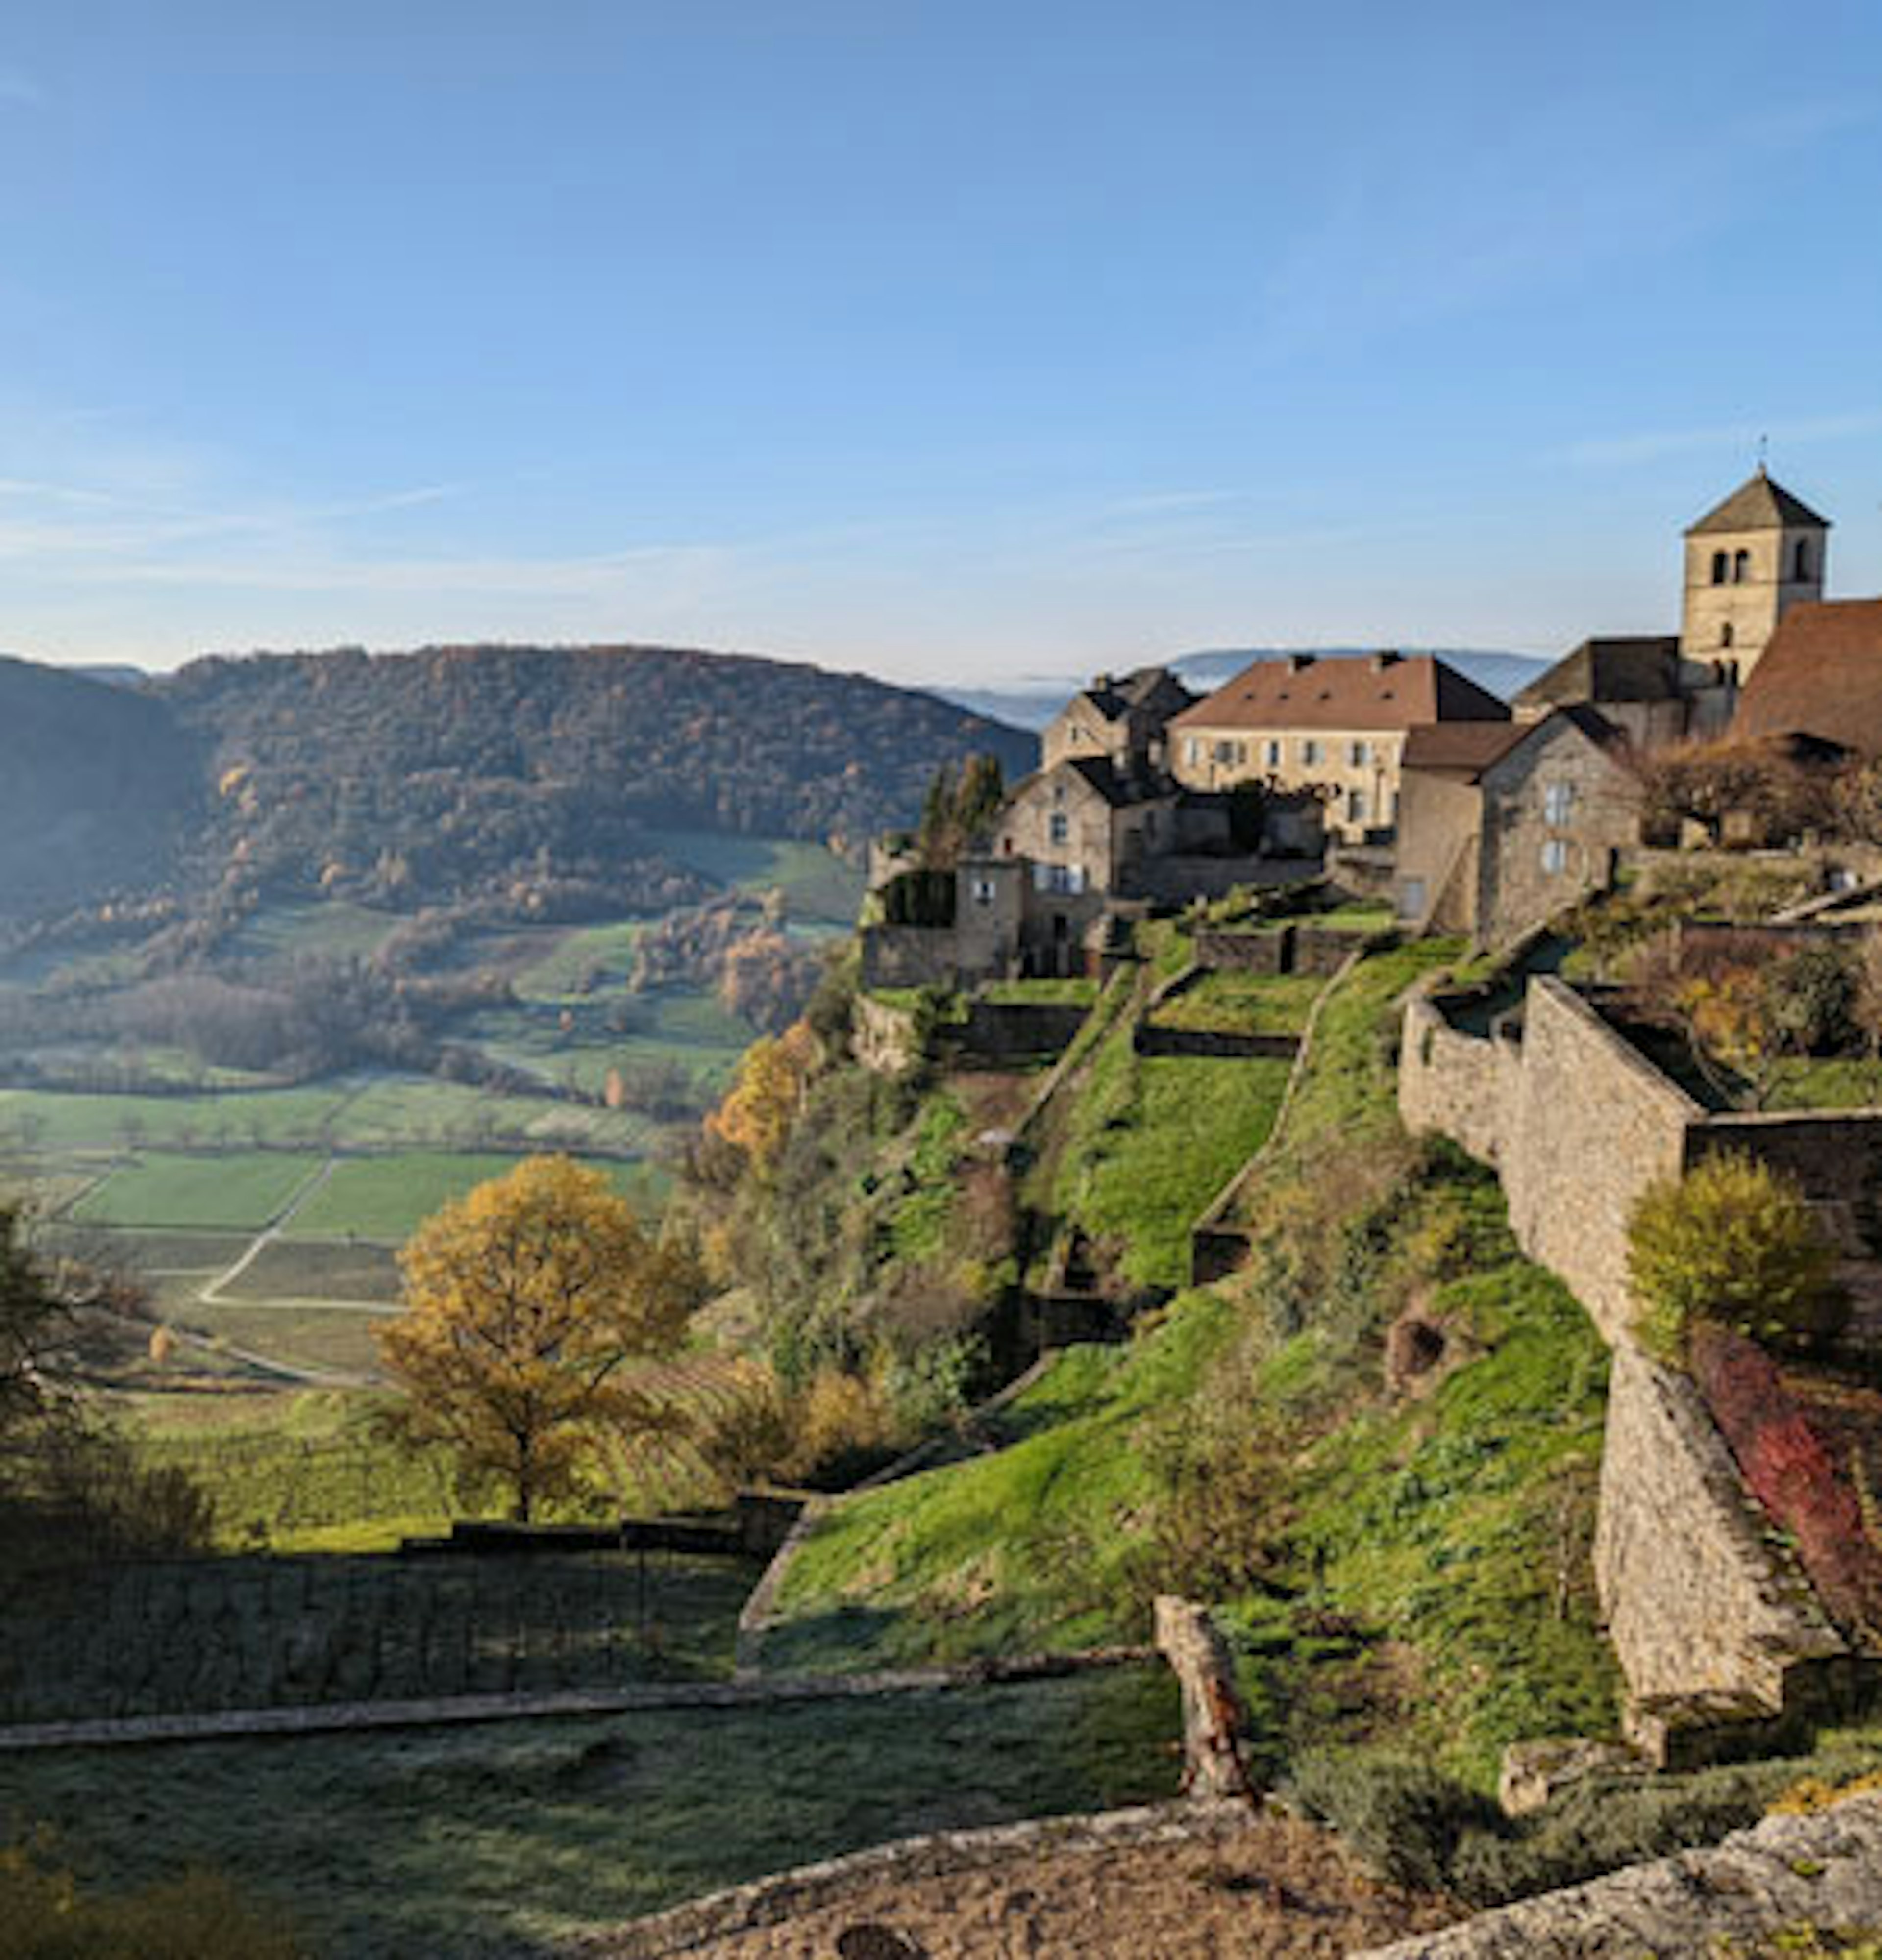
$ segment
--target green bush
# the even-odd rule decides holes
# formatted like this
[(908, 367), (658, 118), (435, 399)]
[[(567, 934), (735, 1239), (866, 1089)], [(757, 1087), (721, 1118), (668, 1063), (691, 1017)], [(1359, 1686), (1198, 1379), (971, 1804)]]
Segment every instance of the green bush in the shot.
[(1385, 1882), (1431, 1892), (1449, 1889), (1452, 1858), (1466, 1830), (1495, 1831), (1501, 1815), (1491, 1800), (1425, 1764), (1367, 1752), (1314, 1751), (1304, 1753), (1294, 1764), (1288, 1779), (1289, 1794), (1308, 1815), (1331, 1825)]
[(1723, 1153), (1707, 1158), (1684, 1177), (1659, 1179), (1642, 1192), (1629, 1220), (1629, 1272), (1638, 1306), (1635, 1329), (1648, 1351), (1673, 1365), (1683, 1365), (1690, 1327), (1701, 1319), (1723, 1324), (1777, 1349), (1807, 1352), (1834, 1339), (1848, 1319), (1849, 1300), (1834, 1279), (1835, 1252), (1794, 1181), (1745, 1153)]

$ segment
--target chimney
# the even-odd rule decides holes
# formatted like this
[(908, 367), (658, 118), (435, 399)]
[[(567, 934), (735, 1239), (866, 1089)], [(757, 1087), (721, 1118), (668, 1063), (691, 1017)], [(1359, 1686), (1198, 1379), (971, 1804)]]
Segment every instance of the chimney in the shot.
[(1316, 657), (1312, 652), (1294, 652), (1287, 656), (1287, 669), (1292, 673), (1299, 673), (1314, 665)]
[(1113, 687), (1113, 677), (1108, 672), (1100, 673), (1094, 676), (1091, 689), (1094, 692), (1108, 692)]
[(1371, 657), (1370, 664), (1372, 672), (1382, 673), (1399, 663), (1403, 657), (1397, 651), (1384, 650), (1376, 652)]

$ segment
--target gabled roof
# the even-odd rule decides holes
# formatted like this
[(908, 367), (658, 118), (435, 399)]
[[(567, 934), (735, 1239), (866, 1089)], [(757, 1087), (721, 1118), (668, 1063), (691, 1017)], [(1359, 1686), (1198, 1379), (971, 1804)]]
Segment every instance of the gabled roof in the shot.
[(1813, 602), (1797, 605), (1788, 611), (1748, 676), (1731, 730), (1736, 739), (1758, 741), (1779, 736), (1802, 735), (1869, 754), (1882, 754), (1882, 600)]
[(1680, 695), (1680, 639), (1676, 636), (1636, 636), (1587, 639), (1517, 695), (1514, 705), (1518, 708), (1583, 703), (1649, 702), (1677, 698)]
[(1072, 772), (1112, 807), (1120, 808), (1141, 803), (1173, 798), (1178, 794), (1176, 784), (1166, 776), (1119, 772), (1108, 757), (1083, 756), (1063, 759), (1051, 768), (1038, 771), (1013, 785), (1006, 799), (1008, 806), (1060, 772)]
[(1538, 720), (1503, 724), (1462, 723), (1415, 727), (1408, 735), (1400, 765), (1405, 771), (1419, 770), (1463, 782), (1476, 782), (1504, 759), (1529, 741), (1557, 733), (1570, 725), (1604, 749), (1622, 743), (1621, 732), (1592, 708), (1580, 704), (1554, 710)]
[(1222, 729), (1402, 730), (1435, 721), (1508, 721), (1510, 711), (1504, 703), (1435, 655), (1379, 654), (1353, 657), (1296, 656), (1254, 663), (1212, 694), (1177, 716), (1170, 725), (1173, 733)]
[(1688, 528), (1686, 536), (1796, 527), (1830, 528), (1830, 523), (1769, 477), (1763, 466), (1723, 501)]
[(1152, 704), (1161, 692), (1171, 698), (1171, 711), (1196, 698), (1184, 683), (1167, 667), (1158, 666), (1139, 669), (1119, 679), (1103, 676), (1075, 698), (1090, 702), (1106, 720), (1118, 720), (1131, 711)]
[(1523, 740), (1535, 724), (1513, 722), (1473, 722), (1430, 724), (1414, 727), (1408, 733), (1400, 761), (1403, 771), (1418, 769), (1472, 781)]

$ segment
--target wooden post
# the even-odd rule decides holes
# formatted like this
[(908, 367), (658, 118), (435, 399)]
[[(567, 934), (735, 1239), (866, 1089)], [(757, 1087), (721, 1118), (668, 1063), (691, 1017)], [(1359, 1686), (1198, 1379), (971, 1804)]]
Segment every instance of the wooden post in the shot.
[(1185, 1766), (1184, 1793), (1196, 1799), (1243, 1799), (1252, 1801), (1256, 1795), (1240, 1752), (1247, 1717), (1234, 1684), (1232, 1665), (1225, 1643), (1205, 1607), (1173, 1596), (1159, 1596), (1155, 1602), (1155, 1641), (1177, 1677), (1181, 1692)]

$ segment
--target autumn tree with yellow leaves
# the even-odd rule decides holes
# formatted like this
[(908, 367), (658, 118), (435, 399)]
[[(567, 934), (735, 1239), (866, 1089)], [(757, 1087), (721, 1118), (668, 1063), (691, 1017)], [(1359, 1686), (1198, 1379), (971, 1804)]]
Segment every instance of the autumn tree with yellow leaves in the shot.
[(659, 1408), (632, 1385), (629, 1363), (673, 1351), (698, 1297), (696, 1272), (689, 1257), (652, 1239), (601, 1172), (560, 1157), (533, 1157), (441, 1210), (419, 1229), (401, 1253), (406, 1308), (377, 1333), (381, 1358), (406, 1395), (403, 1421), (414, 1440), (445, 1444), (470, 1472), (498, 1479), (511, 1493), (514, 1516), (527, 1522), (542, 1505), (578, 1491), (597, 1432), (657, 1423)]

